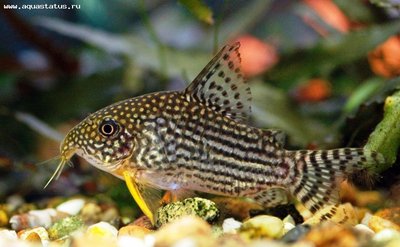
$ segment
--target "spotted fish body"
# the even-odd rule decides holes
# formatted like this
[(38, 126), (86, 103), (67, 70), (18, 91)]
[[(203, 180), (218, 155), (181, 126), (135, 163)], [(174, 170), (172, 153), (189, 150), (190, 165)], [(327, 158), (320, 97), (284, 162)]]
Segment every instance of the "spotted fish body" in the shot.
[(312, 151), (306, 150), (290, 151), (283, 148), (282, 133), (275, 130), (264, 130), (247, 125), (246, 119), (250, 111), (251, 96), (249, 87), (240, 72), (239, 43), (224, 47), (185, 90), (179, 91), (153, 93), (119, 102), (93, 113), (71, 130), (65, 138), (61, 146), (61, 156), (66, 160), (76, 153), (98, 168), (124, 179), (124, 172), (132, 170), (132, 179), (143, 188), (161, 189), (174, 192), (187, 191), (198, 191), (227, 196), (251, 198), (265, 207), (271, 207), (288, 202), (290, 196), (296, 198), (314, 213), (326, 205), (336, 204), (338, 200), (338, 183), (352, 174), (364, 169), (366, 164), (374, 164), (384, 162), (380, 155), (358, 148), (349, 148)]

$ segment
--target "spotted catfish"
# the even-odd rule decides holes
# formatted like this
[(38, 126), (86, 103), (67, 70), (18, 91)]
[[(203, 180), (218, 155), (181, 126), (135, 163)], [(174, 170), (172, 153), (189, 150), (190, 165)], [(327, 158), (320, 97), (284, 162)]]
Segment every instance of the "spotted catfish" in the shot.
[(282, 132), (252, 127), (247, 124), (247, 119), (251, 111), (251, 94), (250, 89), (240, 70), (239, 42), (222, 48), (186, 89), (179, 91), (157, 92), (125, 100), (106, 107), (90, 115), (68, 133), (61, 145), (61, 162), (52, 178), (59, 176), (64, 165), (75, 153), (96, 167), (125, 180), (133, 196), (146, 215), (153, 220), (153, 213), (160, 201), (157, 191), (165, 190), (177, 195), (190, 191), (197, 191), (232, 197), (245, 197), (253, 199), (266, 208), (287, 203), (290, 197), (294, 197), (313, 213), (325, 206), (338, 203), (338, 183), (354, 173), (364, 169), (365, 165), (385, 162), (380, 154), (357, 148), (348, 148), (329, 150), (306, 150), (294, 151), (283, 149)]

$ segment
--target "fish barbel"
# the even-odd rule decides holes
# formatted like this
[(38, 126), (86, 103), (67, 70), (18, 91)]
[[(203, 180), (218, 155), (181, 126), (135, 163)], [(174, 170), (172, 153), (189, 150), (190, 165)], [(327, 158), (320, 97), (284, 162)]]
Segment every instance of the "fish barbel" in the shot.
[(159, 205), (160, 199), (158, 191), (165, 190), (177, 195), (190, 191), (197, 191), (226, 196), (250, 198), (264, 207), (271, 207), (289, 202), (290, 197), (294, 197), (313, 213), (328, 205), (338, 204), (338, 184), (349, 176), (364, 169), (366, 164), (378, 164), (384, 162), (383, 155), (360, 148), (346, 148), (330, 150), (286, 150), (283, 146), (283, 133), (276, 130), (261, 129), (250, 126), (246, 122), (251, 110), (251, 93), (248, 84), (241, 74), (240, 65), (239, 42), (222, 48), (186, 89), (179, 91), (157, 92), (125, 100), (106, 107), (90, 115), (72, 129), (66, 136), (60, 147), (62, 160), (55, 174), (59, 174), (63, 165), (73, 154), (77, 154), (96, 167), (125, 180), (134, 198), (147, 216), (154, 222), (153, 214)]

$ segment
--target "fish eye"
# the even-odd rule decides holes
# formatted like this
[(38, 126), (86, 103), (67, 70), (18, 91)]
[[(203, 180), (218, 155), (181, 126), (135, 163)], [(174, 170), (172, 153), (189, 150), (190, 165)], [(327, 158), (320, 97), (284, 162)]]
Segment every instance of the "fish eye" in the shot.
[(100, 123), (99, 127), (99, 131), (102, 135), (106, 137), (110, 137), (116, 134), (119, 130), (119, 126), (114, 120), (110, 119), (105, 119)]

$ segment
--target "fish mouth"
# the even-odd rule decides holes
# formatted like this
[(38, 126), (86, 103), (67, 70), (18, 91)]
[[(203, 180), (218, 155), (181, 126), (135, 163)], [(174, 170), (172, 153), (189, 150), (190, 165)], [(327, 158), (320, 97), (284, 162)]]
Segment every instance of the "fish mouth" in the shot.
[(60, 158), (60, 162), (57, 167), (56, 169), (44, 187), (45, 189), (53, 180), (57, 180), (61, 174), (65, 164), (71, 164), (70, 160), (74, 154), (75, 154), (77, 149), (75, 148), (71, 148), (73, 149), (63, 150), (61, 155)]

